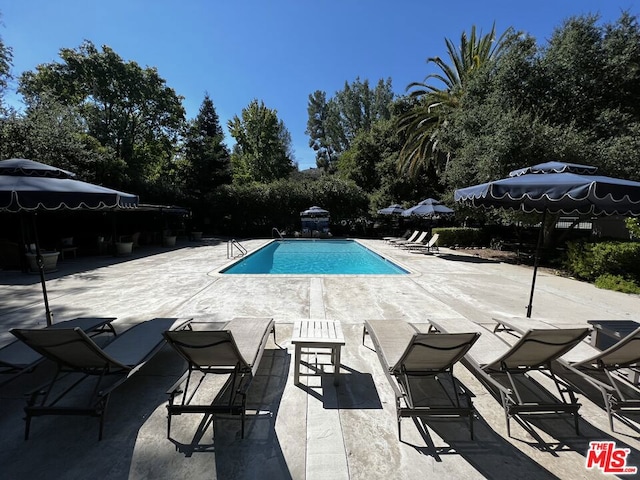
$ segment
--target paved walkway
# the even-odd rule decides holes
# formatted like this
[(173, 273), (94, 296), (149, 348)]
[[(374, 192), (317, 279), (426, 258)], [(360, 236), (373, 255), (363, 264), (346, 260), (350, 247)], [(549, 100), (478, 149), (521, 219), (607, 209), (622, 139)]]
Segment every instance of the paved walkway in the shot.
[[(618, 423), (617, 433), (609, 433), (606, 413), (588, 399), (581, 397), (581, 435), (576, 437), (570, 420), (539, 420), (529, 426), (512, 421), (512, 438), (507, 437), (502, 407), (464, 367), (457, 367), (456, 374), (473, 394), (478, 414), (475, 441), (471, 441), (464, 420), (419, 422), (404, 418), (402, 442), (398, 440), (393, 395), (373, 350), (361, 342), (363, 320), (400, 318), (411, 322), (463, 318), (491, 327), (493, 316), (524, 316), (531, 282), (531, 268), (487, 261), (443, 249), (439, 255), (413, 254), (371, 239), (362, 242), (413, 271), (408, 276), (223, 276), (216, 273), (227, 261), (225, 244), (208, 239), (200, 243), (183, 242), (173, 249), (144, 248), (129, 258), (100, 257), (65, 259), (56, 273), (48, 275), (49, 300), (56, 321), (82, 316), (115, 316), (118, 329), (155, 317), (202, 317), (220, 321), (239, 316), (269, 316), (275, 318), (278, 346), (270, 341), (247, 402), (260, 414), (247, 420), (246, 439), (241, 440), (237, 418), (218, 418), (213, 422), (195, 415), (174, 418), (171, 439), (166, 439), (166, 390), (184, 369), (177, 355), (167, 347), (111, 396), (103, 441), (97, 442), (97, 419), (81, 417), (46, 417), (33, 419), (30, 441), (23, 441), (23, 393), (42, 382), (51, 371), (47, 364), (0, 389), (0, 479), (154, 478), (233, 479), (328, 479), (521, 478), (605, 478), (600, 472), (584, 468), (589, 440), (612, 440), (631, 449), (629, 464), (640, 466), (639, 433)], [(590, 285), (543, 272), (538, 277), (532, 315), (560, 326), (583, 325), (594, 319), (639, 319), (640, 297), (596, 289)], [(301, 318), (323, 318), (341, 321), (347, 342), (342, 355), (343, 373), (339, 387), (334, 387), (332, 376), (303, 378), (303, 386), (293, 386), (293, 349), (289, 342), (293, 320)], [(38, 276), (0, 270), (0, 343), (9, 337), (9, 328), (43, 326), (44, 315)], [(242, 241), (251, 251), (269, 240)]]

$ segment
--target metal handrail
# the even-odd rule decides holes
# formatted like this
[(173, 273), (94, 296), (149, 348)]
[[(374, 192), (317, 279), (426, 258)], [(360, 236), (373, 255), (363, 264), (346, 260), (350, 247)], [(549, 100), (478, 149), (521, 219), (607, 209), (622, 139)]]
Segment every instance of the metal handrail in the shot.
[(282, 239), (284, 238), (282, 234), (278, 229), (279, 228), (273, 227), (272, 230), (272, 236), (274, 232), (278, 235), (280, 239)]
[(234, 252), (233, 250), (234, 246), (240, 251), (239, 256), (243, 256), (247, 254), (247, 249), (240, 244), (237, 240), (233, 239), (232, 239), (227, 242), (227, 258), (235, 258)]

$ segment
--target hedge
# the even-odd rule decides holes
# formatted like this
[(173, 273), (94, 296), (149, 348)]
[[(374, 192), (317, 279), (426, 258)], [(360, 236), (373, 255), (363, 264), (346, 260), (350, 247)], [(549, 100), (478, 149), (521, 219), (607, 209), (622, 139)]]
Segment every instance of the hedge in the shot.
[(568, 242), (567, 247), (567, 261), (566, 268), (575, 276), (581, 279), (592, 281), (603, 275), (619, 276), (634, 281), (640, 280), (640, 243), (633, 242), (606, 241), (597, 243), (577, 242)]
[(487, 246), (487, 241), (486, 236), (482, 229), (478, 228), (433, 228), (432, 233), (434, 234), (439, 233), (438, 245), (443, 246), (455, 246), (459, 247), (482, 246)]

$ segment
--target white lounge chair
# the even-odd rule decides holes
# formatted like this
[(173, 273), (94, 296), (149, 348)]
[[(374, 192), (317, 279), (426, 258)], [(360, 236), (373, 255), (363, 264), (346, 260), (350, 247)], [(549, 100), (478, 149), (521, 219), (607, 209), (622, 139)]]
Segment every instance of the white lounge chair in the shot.
[(428, 242), (418, 243), (405, 245), (407, 246), (404, 247), (415, 252), (426, 253), (439, 252), (439, 249), (437, 243), (439, 239), (439, 234), (435, 233), (429, 240)]
[(406, 239), (401, 239), (389, 242), (395, 246), (399, 246), (406, 243), (414, 242), (421, 234), (420, 230), (415, 230), (409, 238), (405, 240)]
[(388, 236), (382, 237), (383, 240), (388, 243), (399, 240), (406, 240), (410, 237), (412, 232), (408, 228), (402, 236)]
[(409, 249), (413, 246), (419, 245), (423, 245), (426, 240), (428, 234), (427, 230), (420, 233), (420, 235), (413, 241), (402, 242), (398, 244), (403, 248), (408, 249)]

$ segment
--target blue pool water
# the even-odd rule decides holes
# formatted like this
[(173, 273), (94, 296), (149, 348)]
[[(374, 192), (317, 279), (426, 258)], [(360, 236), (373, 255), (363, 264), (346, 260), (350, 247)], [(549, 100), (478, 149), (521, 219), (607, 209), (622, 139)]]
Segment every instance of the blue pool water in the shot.
[(353, 240), (284, 240), (274, 241), (222, 271), (225, 274), (382, 274), (388, 275), (410, 273), (405, 270)]

